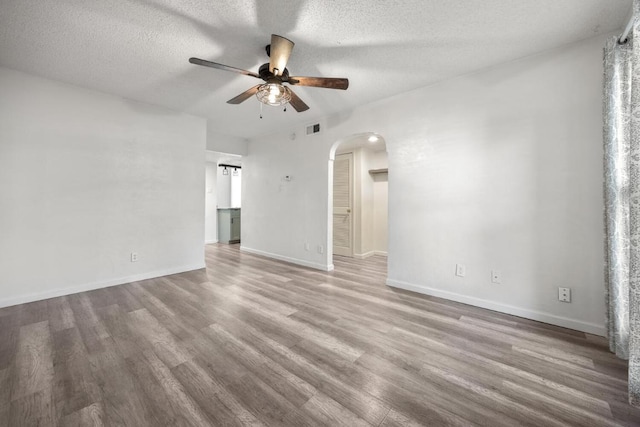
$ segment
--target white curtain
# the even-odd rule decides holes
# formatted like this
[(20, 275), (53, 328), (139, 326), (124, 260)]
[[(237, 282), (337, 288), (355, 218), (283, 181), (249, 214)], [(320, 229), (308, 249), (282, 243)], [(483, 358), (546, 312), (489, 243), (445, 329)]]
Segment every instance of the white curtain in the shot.
[(620, 44), (617, 37), (606, 42), (604, 57), (604, 106), (605, 240), (606, 255), (605, 264), (605, 278), (607, 313), (607, 324), (610, 349), (620, 357), (629, 360), (629, 400), (632, 405), (640, 406), (640, 34), (639, 30), (640, 0), (634, 0), (633, 8), (635, 23), (626, 43)]

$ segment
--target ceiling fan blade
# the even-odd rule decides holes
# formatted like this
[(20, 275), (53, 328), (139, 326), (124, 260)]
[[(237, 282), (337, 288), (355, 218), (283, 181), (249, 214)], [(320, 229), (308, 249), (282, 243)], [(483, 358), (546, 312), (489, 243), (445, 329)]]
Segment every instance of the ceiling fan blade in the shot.
[(261, 85), (257, 85), (253, 87), (244, 92), (237, 96), (227, 101), (227, 103), (232, 104), (239, 104), (243, 102), (251, 97), (257, 93), (258, 89)]
[(275, 75), (281, 75), (284, 71), (292, 50), (294, 46), (293, 42), (283, 37), (273, 34), (271, 35), (270, 55), (270, 60), (269, 71)]
[(333, 78), (311, 77), (301, 77), (298, 76), (294, 77), (290, 77), (286, 80), (288, 84), (302, 86), (320, 87), (325, 88), (346, 90), (349, 85), (348, 79), (344, 78)]
[(189, 60), (190, 63), (203, 66), (220, 69), (222, 70), (234, 72), (254, 77), (259, 78), (261, 77), (257, 74), (249, 71), (226, 65), (204, 60), (202, 59), (192, 57)]
[(309, 109), (309, 106), (304, 103), (294, 92), (289, 89), (291, 93), (291, 99), (289, 103), (297, 112), (301, 112), (305, 111)]

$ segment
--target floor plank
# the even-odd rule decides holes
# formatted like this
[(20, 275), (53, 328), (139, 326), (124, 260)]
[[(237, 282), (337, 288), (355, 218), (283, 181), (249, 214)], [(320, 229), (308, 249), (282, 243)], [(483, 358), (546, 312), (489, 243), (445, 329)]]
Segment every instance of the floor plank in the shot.
[(609, 352), (607, 341), (601, 337), (385, 286), (386, 258), (375, 256), (362, 260), (336, 256), (334, 272), (322, 272), (245, 253), (235, 245), (206, 245), (207, 268), (28, 304), (0, 309), (0, 426), (96, 426), (109, 425), (154, 426), (284, 425), (297, 426), (476, 426), (640, 426), (640, 410), (627, 405), (627, 364)]
[(60, 424), (66, 427), (101, 427), (105, 425), (105, 419), (101, 403), (94, 403), (77, 411), (65, 416)]
[(20, 327), (19, 338), (15, 360), (15, 365), (13, 385), (11, 396), (12, 401), (19, 399), (51, 387), (53, 383), (53, 368), (51, 336), (48, 321), (43, 321)]

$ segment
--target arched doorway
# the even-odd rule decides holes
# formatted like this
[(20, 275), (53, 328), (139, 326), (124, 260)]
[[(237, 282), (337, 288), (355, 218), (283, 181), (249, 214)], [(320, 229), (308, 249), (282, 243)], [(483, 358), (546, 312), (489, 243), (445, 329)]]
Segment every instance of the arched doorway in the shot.
[(328, 248), (332, 249), (333, 258), (340, 257), (363, 259), (376, 255), (387, 256), (388, 210), (388, 160), (385, 140), (382, 136), (373, 132), (365, 132), (352, 135), (336, 142), (330, 150), (329, 197), (329, 240)]

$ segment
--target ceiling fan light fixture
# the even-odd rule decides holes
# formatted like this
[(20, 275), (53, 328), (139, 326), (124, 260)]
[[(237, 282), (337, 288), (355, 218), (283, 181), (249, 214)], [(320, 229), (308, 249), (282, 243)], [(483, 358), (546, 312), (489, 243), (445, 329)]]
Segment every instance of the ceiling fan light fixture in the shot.
[(256, 93), (256, 97), (264, 104), (272, 106), (280, 106), (288, 103), (291, 99), (291, 90), (280, 83), (265, 83), (267, 84), (260, 85)]

